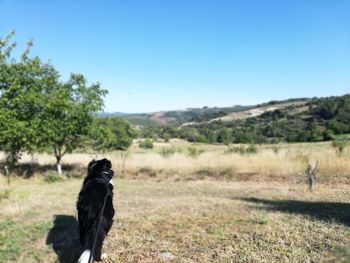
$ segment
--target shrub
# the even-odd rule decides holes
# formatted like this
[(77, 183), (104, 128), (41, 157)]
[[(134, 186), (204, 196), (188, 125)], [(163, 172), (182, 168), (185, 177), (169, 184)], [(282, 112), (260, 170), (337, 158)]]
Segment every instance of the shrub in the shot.
[(49, 182), (47, 183), (52, 183), (62, 181), (62, 177), (56, 172), (58, 171), (50, 170), (52, 171), (47, 171), (45, 174), (44, 181)]
[(155, 177), (157, 176), (157, 172), (150, 167), (141, 167), (138, 172), (142, 174), (146, 174), (150, 176), (151, 177)]
[(331, 130), (325, 130), (323, 133), (323, 139), (326, 140), (333, 140), (334, 138), (334, 132)]
[(244, 146), (242, 145), (240, 146), (235, 146), (227, 148), (228, 149), (224, 152), (229, 153), (235, 153), (244, 154), (245, 150)]
[(10, 196), (10, 190), (4, 190), (0, 192), (0, 201), (3, 199), (8, 199)]
[(197, 157), (198, 156), (205, 151), (203, 149), (199, 149), (195, 147), (188, 147), (188, 152), (189, 156), (193, 157)]
[(169, 142), (171, 137), (170, 134), (166, 133), (163, 135), (164, 142)]
[(251, 144), (247, 147), (243, 145), (231, 147), (226, 150), (226, 153), (237, 153), (242, 155), (245, 154), (250, 154), (257, 153), (258, 150), (255, 144)]
[(247, 153), (254, 154), (252, 153), (257, 153), (257, 148), (255, 144), (251, 144), (246, 148), (245, 152)]
[(163, 156), (164, 157), (168, 157), (172, 155), (176, 152), (176, 149), (173, 147), (162, 147), (160, 150), (159, 154)]
[(348, 146), (349, 142), (348, 140), (335, 140), (332, 142), (332, 146), (337, 149), (336, 150), (338, 154), (342, 154), (347, 146)]
[(143, 140), (145, 141), (140, 141), (139, 143), (139, 147), (145, 149), (153, 149), (153, 144), (152, 140), (148, 139)]

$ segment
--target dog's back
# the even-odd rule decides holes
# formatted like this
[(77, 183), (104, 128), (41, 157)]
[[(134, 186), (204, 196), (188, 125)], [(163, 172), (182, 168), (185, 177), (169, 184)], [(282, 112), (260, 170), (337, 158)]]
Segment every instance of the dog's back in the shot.
[(84, 250), (79, 260), (82, 263), (90, 263), (94, 260), (91, 259), (100, 260), (103, 240), (104, 240), (112, 225), (114, 213), (113, 202), (113, 186), (110, 182), (113, 176), (113, 172), (109, 161), (105, 159), (98, 161), (92, 161), (89, 165), (89, 170), (88, 175), (84, 182), (82, 189), (79, 194), (77, 205), (80, 236), (80, 240)]

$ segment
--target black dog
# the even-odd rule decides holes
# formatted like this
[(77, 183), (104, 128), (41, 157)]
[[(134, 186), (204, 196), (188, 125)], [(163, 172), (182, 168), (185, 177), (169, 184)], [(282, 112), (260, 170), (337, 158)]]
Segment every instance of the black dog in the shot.
[(80, 241), (84, 250), (79, 259), (78, 263), (90, 263), (95, 260), (100, 262), (103, 242), (112, 225), (115, 212), (113, 205), (113, 185), (112, 178), (114, 174), (113, 170), (111, 170), (111, 162), (106, 159), (96, 161), (94, 160), (89, 163), (88, 168), (88, 174), (83, 183), (77, 202), (78, 216), (80, 235)]

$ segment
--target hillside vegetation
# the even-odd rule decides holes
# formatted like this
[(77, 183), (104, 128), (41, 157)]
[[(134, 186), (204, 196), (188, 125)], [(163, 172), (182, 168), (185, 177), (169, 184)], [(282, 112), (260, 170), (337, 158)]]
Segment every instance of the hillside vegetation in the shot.
[(205, 106), (201, 108), (189, 108), (185, 110), (180, 110), (162, 111), (150, 113), (122, 113), (118, 112), (112, 113), (104, 112), (97, 114), (101, 117), (114, 116), (122, 117), (129, 121), (132, 124), (136, 126), (159, 126), (163, 124), (179, 124), (186, 125), (203, 122), (208, 122), (220, 120), (227, 121), (238, 119), (242, 119), (259, 115), (267, 111), (271, 111), (293, 105), (304, 104), (311, 99), (300, 98), (298, 99), (291, 99), (283, 101), (273, 101), (261, 104), (247, 106), (237, 105), (230, 107), (211, 107)]
[[(163, 124), (182, 124), (188, 122), (195, 122), (208, 121), (214, 118), (221, 117), (233, 112), (240, 112), (252, 108), (251, 106), (242, 106), (238, 105), (231, 107), (208, 107), (206, 106), (202, 108), (191, 108), (184, 110), (164, 111), (151, 113), (135, 114), (115, 114), (111, 113), (110, 115), (117, 115), (123, 117), (131, 123), (137, 126), (159, 126)], [(101, 115), (104, 116), (105, 114)]]
[(183, 124), (174, 123), (155, 127), (144, 127), (141, 136), (148, 138), (180, 138), (194, 142), (219, 143), (229, 144), (230, 143), (265, 143), (288, 142), (306, 142), (325, 141), (335, 139), (339, 135), (350, 133), (350, 95), (322, 98), (289, 100), (280, 102), (274, 101), (244, 110), (231, 113), (218, 117), (211, 114), (205, 114), (196, 119), (200, 121), (194, 121)]

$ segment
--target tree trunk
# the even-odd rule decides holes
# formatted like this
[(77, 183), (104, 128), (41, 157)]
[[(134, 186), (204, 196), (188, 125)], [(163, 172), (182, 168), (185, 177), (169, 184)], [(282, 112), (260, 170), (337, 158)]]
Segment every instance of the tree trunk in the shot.
[(5, 165), (4, 170), (5, 170), (5, 174), (7, 178), (7, 182), (9, 186), (10, 184), (10, 175), (8, 167), (8, 165)]
[(60, 177), (62, 174), (62, 170), (61, 157), (56, 157), (57, 161), (56, 160), (57, 172)]
[(59, 148), (54, 147), (54, 151), (56, 159), (56, 162), (57, 172), (60, 177), (62, 174), (62, 162), (61, 164), (62, 158), (61, 149)]
[(315, 178), (313, 174), (309, 174), (309, 190), (312, 191), (313, 191), (315, 183)]

